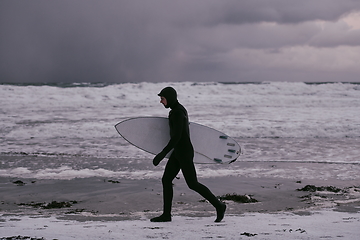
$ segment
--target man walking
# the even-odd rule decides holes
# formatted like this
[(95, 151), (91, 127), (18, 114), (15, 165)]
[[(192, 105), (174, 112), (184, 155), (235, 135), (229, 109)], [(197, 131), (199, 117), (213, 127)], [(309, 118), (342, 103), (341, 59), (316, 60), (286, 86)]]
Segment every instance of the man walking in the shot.
[(189, 188), (195, 191), (211, 203), (215, 207), (217, 214), (216, 222), (220, 222), (224, 217), (226, 206), (223, 202), (219, 201), (207, 187), (198, 182), (195, 167), (193, 162), (194, 150), (190, 140), (189, 123), (187, 111), (177, 100), (177, 94), (175, 89), (171, 87), (166, 87), (157, 95), (161, 98), (160, 102), (164, 105), (165, 108), (170, 108), (171, 110), (169, 114), (170, 136), (170, 140), (161, 152), (154, 157), (153, 163), (156, 167), (169, 151), (170, 152), (173, 148), (173, 151), (166, 165), (162, 179), (163, 191), (163, 214), (150, 220), (153, 222), (167, 222), (171, 221), (171, 212), (173, 196), (173, 186), (172, 182), (179, 172), (181, 170)]

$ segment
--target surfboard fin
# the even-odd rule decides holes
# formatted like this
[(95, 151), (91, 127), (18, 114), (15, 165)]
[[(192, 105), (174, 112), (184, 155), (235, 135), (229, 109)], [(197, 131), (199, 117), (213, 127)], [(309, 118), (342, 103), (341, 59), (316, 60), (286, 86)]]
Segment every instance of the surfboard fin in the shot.
[(224, 139), (228, 139), (228, 136), (221, 135), (220, 137), (219, 135), (219, 138)]
[(217, 158), (214, 158), (214, 161), (218, 163), (222, 163), (222, 160)]

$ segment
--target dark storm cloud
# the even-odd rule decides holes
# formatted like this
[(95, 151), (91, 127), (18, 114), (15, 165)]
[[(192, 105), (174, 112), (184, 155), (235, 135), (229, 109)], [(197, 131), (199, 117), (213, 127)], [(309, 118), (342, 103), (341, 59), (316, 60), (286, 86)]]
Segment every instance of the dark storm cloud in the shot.
[(265, 21), (268, 22), (275, 22), (284, 24), (286, 23), (295, 24), (308, 21), (316, 20), (335, 21), (344, 14), (354, 10), (359, 9), (359, 4), (354, 1), (341, 1), (341, 3), (336, 0), (315, 0), (317, 1), (309, 0), (300, 1), (284, 0), (274, 0), (270, 1), (266, 0), (254, 1), (225, 1), (222, 7), (223, 12), (218, 15), (218, 19), (219, 23), (235, 24), (252, 23)]
[[(325, 0), (309, 1), (270, 0), (258, 1), (219, 1), (215, 0), (201, 1), (169, 1), (165, 0), (133, 1), (122, 1), (112, 0), (102, 1), (78, 0), (44, 1), (46, 0), (18, 1), (0, 1), (0, 82), (128, 82), (151, 81), (247, 81), (262, 81), (269, 72), (264, 72), (256, 77), (248, 75), (261, 70), (245, 61), (240, 68), (229, 66), (231, 53), (239, 49), (261, 49), (275, 52), (284, 47), (305, 45), (316, 47), (359, 46), (359, 31), (347, 31), (345, 25), (335, 22), (345, 15), (360, 10), (360, 3), (348, 0), (340, 1)], [(330, 25), (323, 30), (320, 26), (313, 23), (314, 20), (326, 21)], [(284, 75), (291, 70), (283, 69)]]

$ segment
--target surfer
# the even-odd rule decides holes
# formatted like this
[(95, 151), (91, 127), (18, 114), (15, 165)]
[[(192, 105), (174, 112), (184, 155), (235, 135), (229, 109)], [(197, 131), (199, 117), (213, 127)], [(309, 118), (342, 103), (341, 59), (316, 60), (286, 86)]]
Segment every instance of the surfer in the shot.
[(198, 182), (195, 167), (193, 162), (194, 150), (190, 139), (189, 124), (187, 110), (177, 101), (177, 93), (175, 89), (171, 87), (166, 87), (157, 95), (161, 98), (160, 102), (164, 105), (165, 108), (170, 108), (169, 117), (170, 133), (171, 139), (162, 151), (156, 155), (153, 161), (154, 166), (157, 166), (166, 155), (169, 152), (174, 149), (166, 165), (162, 179), (163, 193), (163, 214), (150, 220), (153, 222), (167, 222), (171, 221), (171, 212), (173, 196), (173, 186), (172, 182), (179, 172), (181, 170), (189, 188), (197, 192), (215, 207), (217, 214), (216, 222), (220, 222), (223, 218), (225, 213), (226, 207), (225, 203), (219, 201), (207, 187)]

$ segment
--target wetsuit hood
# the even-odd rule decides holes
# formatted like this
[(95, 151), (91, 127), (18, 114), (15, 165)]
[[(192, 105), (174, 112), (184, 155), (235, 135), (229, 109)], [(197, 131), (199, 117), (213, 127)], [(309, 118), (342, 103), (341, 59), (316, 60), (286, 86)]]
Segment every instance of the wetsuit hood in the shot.
[(176, 105), (177, 101), (178, 103), (177, 97), (177, 93), (175, 89), (171, 87), (167, 87), (163, 89), (162, 89), (158, 96), (166, 98), (167, 102), (166, 108), (171, 108)]

